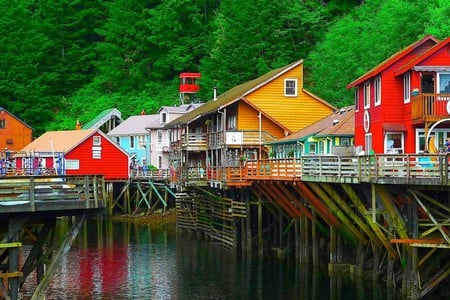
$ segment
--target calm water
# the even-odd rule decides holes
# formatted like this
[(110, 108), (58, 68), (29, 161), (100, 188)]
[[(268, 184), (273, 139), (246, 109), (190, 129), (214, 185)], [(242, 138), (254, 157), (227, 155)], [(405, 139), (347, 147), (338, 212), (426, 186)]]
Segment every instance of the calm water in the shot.
[[(145, 226), (107, 221), (88, 221), (58, 270), (47, 291), (47, 299), (365, 299), (397, 299), (387, 293), (385, 287), (374, 287), (370, 281), (356, 283), (349, 279), (332, 279), (327, 276), (326, 270), (312, 270), (307, 267), (296, 265), (294, 261), (283, 259), (251, 257), (242, 257), (213, 243), (201, 241), (175, 234), (175, 229), (152, 229)], [(31, 276), (25, 286), (24, 298), (29, 298), (35, 279)], [(60, 224), (59, 232), (64, 233), (67, 229), (67, 224)]]

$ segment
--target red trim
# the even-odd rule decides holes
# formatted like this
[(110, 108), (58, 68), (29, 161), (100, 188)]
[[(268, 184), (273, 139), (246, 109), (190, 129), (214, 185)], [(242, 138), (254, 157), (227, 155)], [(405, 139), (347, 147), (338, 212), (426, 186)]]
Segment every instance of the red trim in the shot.
[(430, 40), (434, 41), (436, 44), (440, 41), (431, 35), (427, 35), (422, 39), (410, 45), (402, 50), (403, 51), (398, 52), (365, 74), (346, 86), (347, 90), (377, 75), (394, 63), (396, 61), (404, 57), (410, 53), (416, 48)]

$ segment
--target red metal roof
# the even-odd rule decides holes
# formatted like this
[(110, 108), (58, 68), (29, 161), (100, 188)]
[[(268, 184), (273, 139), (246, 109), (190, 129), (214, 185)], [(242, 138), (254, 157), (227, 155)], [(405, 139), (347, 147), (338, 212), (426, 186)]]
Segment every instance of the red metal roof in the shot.
[(201, 74), (199, 73), (189, 72), (179, 73), (179, 78), (200, 78), (201, 76)]
[(396, 76), (400, 75), (406, 72), (422, 61), (431, 56), (438, 51), (450, 43), (450, 37), (448, 37), (448, 38), (440, 42), (420, 55), (416, 57), (400, 68), (396, 71), (394, 73), (395, 77)]
[(429, 41), (432, 41), (436, 43), (440, 43), (438, 39), (431, 35), (428, 35), (420, 40), (408, 46), (402, 50), (396, 53), (368, 72), (351, 83), (346, 86), (347, 89), (351, 88), (377, 75), (387, 68), (395, 62), (404, 57), (420, 46)]

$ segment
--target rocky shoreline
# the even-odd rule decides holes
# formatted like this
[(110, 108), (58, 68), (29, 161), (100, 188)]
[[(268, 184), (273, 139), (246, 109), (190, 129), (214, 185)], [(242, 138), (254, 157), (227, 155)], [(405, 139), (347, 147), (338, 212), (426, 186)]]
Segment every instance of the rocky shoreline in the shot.
[(121, 215), (113, 216), (112, 219), (115, 220), (127, 222), (131, 222), (137, 224), (143, 225), (160, 226), (175, 226), (177, 217), (176, 214), (176, 209), (170, 209), (165, 211), (159, 210), (149, 213), (145, 213), (126, 215)]

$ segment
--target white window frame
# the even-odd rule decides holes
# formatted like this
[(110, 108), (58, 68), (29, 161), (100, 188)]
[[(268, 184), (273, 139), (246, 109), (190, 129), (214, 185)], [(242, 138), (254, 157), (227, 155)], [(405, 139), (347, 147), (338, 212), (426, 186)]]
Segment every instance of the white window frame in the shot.
[(167, 123), (168, 113), (166, 112), (161, 112), (161, 118), (160, 123), (163, 124)]
[(359, 89), (357, 86), (355, 89), (354, 99), (355, 103), (355, 111), (359, 111)]
[[(285, 79), (284, 82), (284, 96), (289, 97), (296, 97), (298, 93), (297, 92), (298, 87), (297, 80), (298, 79)], [(291, 86), (292, 82), (294, 86)]]
[[(384, 145), (384, 153), (389, 154), (400, 154), (405, 153), (404, 150), (404, 132), (385, 132)], [(400, 135), (400, 147), (394, 147), (393, 143), (392, 145), (390, 144), (394, 142), (394, 140), (390, 138), (394, 135), (396, 136)]]
[(317, 149), (317, 144), (315, 143), (309, 143), (308, 149), (309, 147), (309, 153), (307, 154), (318, 154), (316, 153)]
[(411, 76), (409, 72), (405, 74), (403, 78), (403, 91), (404, 103), (410, 103), (411, 93)]
[(140, 149), (144, 149), (146, 146), (146, 142), (145, 137), (147, 136), (143, 135), (139, 135), (137, 136), (138, 138), (138, 146)]
[(369, 155), (370, 153), (373, 149), (372, 144), (373, 146), (372, 133), (366, 133), (365, 136), (365, 149), (366, 155)]
[(101, 144), (101, 136), (93, 136), (93, 146), (100, 146)]
[(374, 80), (374, 106), (379, 106), (381, 103), (381, 76), (377, 76)]
[(365, 82), (364, 85), (363, 94), (364, 92), (364, 107), (365, 109), (370, 108), (370, 82)]
[(162, 144), (163, 142), (163, 130), (157, 130), (157, 142), (158, 144)]
[(135, 136), (130, 136), (130, 149), (134, 149), (135, 147)]
[(65, 162), (65, 169), (68, 170), (79, 170), (80, 168), (80, 162), (79, 160), (71, 159), (66, 159)]

